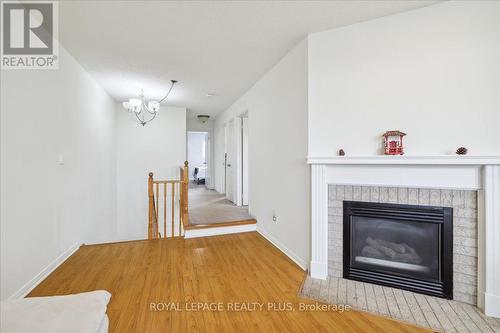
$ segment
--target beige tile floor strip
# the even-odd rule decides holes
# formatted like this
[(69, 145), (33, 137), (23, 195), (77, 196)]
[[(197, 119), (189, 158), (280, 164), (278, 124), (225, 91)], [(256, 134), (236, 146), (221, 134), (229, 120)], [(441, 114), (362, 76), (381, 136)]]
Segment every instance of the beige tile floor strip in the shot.
[(358, 310), (370, 312), (406, 322), (444, 332), (474, 333), (478, 332), (485, 333), (500, 333), (500, 319), (485, 316), (479, 309), (471, 305), (456, 301), (443, 299), (387, 287), (333, 277), (328, 277), (326, 281), (314, 279), (308, 276), (305, 281), (298, 295), (332, 304), (347, 304)]

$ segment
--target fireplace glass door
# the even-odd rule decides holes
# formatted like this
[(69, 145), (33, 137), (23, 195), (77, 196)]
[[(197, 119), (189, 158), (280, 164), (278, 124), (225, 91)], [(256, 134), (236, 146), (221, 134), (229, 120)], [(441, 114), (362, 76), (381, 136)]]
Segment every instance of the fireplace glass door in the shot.
[(451, 298), (452, 254), (451, 208), (387, 204), (344, 201), (344, 277), (357, 280), (390, 286), (442, 297)]
[(400, 274), (410, 274), (414, 277), (439, 280), (439, 269), (441, 225), (433, 223), (422, 223), (358, 216), (353, 216), (351, 227), (351, 266), (389, 273)]

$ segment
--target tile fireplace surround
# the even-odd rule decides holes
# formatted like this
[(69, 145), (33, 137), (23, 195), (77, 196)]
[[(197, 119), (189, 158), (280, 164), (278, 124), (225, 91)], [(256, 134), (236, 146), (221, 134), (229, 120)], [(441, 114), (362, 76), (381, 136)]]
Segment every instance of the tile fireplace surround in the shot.
[(311, 277), (319, 279), (330, 277), (341, 277), (342, 257), (342, 238), (340, 221), (341, 209), (339, 205), (342, 200), (348, 200), (445, 206), (454, 207), (454, 299), (476, 305), (487, 315), (500, 318), (500, 156), (389, 156), (355, 157), (335, 157), (307, 158), (312, 167), (311, 174), (312, 198), (311, 260), (310, 267)]

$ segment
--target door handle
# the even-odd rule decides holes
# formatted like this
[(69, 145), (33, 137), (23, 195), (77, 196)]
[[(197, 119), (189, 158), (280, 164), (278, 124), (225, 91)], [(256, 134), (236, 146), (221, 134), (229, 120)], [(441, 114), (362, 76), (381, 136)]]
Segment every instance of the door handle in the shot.
[(227, 164), (227, 167), (231, 167), (231, 164)]

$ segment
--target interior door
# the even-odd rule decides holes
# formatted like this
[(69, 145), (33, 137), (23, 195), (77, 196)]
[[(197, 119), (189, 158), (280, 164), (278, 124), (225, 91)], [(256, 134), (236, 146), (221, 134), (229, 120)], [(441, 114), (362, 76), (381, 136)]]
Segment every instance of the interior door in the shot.
[(227, 144), (226, 145), (226, 195), (227, 199), (233, 202), (235, 201), (234, 184), (234, 179), (235, 175), (234, 170), (235, 141), (234, 122), (235, 120), (231, 120), (226, 127), (226, 140)]
[(226, 193), (226, 187), (227, 169), (226, 164), (227, 166), (227, 124), (225, 124), (222, 129), (222, 135), (223, 139), (222, 143), (223, 145), (222, 166), (222, 175), (221, 180), (220, 193)]

